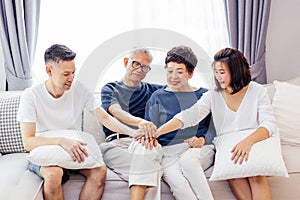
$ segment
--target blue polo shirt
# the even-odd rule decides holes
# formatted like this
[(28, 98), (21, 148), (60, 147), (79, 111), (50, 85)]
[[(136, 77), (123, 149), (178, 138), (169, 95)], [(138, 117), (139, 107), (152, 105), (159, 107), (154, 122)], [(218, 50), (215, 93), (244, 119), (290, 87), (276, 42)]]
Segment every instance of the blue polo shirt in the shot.
[[(178, 113), (190, 107), (194, 104), (202, 97), (203, 93), (207, 92), (208, 90), (204, 88), (197, 89), (199, 90), (188, 92), (174, 92), (168, 91), (164, 89), (160, 89), (153, 93), (146, 106), (145, 119), (154, 123), (158, 127), (159, 127), (171, 119)], [(210, 114), (202, 120), (198, 125), (184, 129), (180, 129), (163, 135), (157, 138), (159, 143), (163, 146), (171, 145), (181, 143), (186, 139), (190, 138), (194, 136), (199, 137), (205, 137), (206, 133), (208, 129), (211, 116)]]
[[(132, 115), (137, 117), (144, 118), (146, 102), (148, 101), (152, 94), (154, 92), (159, 89), (165, 87), (157, 84), (152, 84), (143, 82), (137, 87), (130, 87), (126, 85), (122, 82), (117, 81), (108, 83), (103, 87), (101, 91), (101, 96), (102, 106), (108, 113), (108, 108), (113, 104), (119, 104), (123, 110), (128, 112)], [(107, 137), (108, 136), (115, 132), (113, 132), (105, 127), (103, 129)]]

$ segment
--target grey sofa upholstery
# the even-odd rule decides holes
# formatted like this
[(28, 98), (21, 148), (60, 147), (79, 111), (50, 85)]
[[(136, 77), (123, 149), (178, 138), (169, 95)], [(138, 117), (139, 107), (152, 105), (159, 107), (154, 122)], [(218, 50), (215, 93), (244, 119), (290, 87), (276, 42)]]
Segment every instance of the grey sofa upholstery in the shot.
[[(26, 157), (27, 153), (23, 152), (14, 152), (4, 154), (1, 150), (0, 163), (0, 199), (25, 200), (30, 200), (35, 199), (39, 200), (43, 199), (42, 191), (43, 183), (36, 175), (27, 170), (27, 162)], [(300, 162), (297, 161), (300, 154), (300, 148), (296, 146), (282, 145), (282, 149), (283, 157), (289, 173), (289, 178), (279, 177), (268, 177), (268, 181), (270, 185), (273, 200), (283, 200), (287, 199), (292, 200), (300, 199), (300, 195), (299, 191), (300, 187)], [(102, 199), (106, 200), (115, 199), (129, 199), (129, 191), (127, 182), (123, 181), (119, 176), (109, 169), (108, 170), (104, 194)], [(68, 182), (63, 185), (63, 188), (65, 199), (70, 200), (78, 199), (79, 193), (84, 182), (85, 181), (83, 176), (74, 174)], [(214, 197), (217, 200), (228, 200), (235, 199), (231, 192), (227, 181), (208, 181)], [(85, 112), (84, 115), (83, 129), (87, 132), (93, 133), (98, 143), (104, 142), (104, 138), (101, 127), (91, 115)], [(162, 199), (165, 200), (174, 199), (167, 184), (162, 181)], [(16, 98), (21, 94), (17, 92), (2, 92), (0, 95), (0, 99)], [(2, 130), (0, 137), (0, 150), (6, 145), (3, 138), (8, 137)], [(267, 89), (272, 99), (275, 90), (273, 84), (266, 84)], [(289, 81), (300, 86), (300, 77)], [(213, 166), (205, 171), (208, 179), (213, 169)], [(4, 113), (0, 111), (0, 123)], [(20, 140), (14, 134), (12, 140)], [(3, 124), (0, 124), (0, 129), (3, 129)]]

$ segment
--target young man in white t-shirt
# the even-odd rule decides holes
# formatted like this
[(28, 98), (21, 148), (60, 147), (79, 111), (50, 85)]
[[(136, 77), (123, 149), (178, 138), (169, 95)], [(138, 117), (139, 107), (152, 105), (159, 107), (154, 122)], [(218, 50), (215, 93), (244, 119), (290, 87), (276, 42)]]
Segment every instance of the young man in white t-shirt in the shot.
[[(73, 82), (75, 73), (75, 66), (74, 59), (76, 55), (74, 52), (64, 45), (55, 44), (46, 50), (44, 57), (46, 66), (46, 72), (49, 77), (45, 82), (39, 85), (25, 90), (22, 95), (17, 119), (20, 122), (23, 144), (26, 150), (30, 151), (37, 147), (45, 145), (59, 145), (70, 154), (74, 162), (83, 162), (88, 154), (85, 146), (86, 143), (76, 140), (59, 137), (49, 138), (38, 136), (42, 132), (54, 130), (76, 130), (80, 131), (82, 114), (83, 109), (85, 108), (92, 112), (102, 124), (117, 132), (122, 132), (125, 134), (132, 133), (133, 130), (119, 122), (104, 111), (100, 106), (100, 102), (95, 101), (91, 92), (83, 85), (79, 82)], [(62, 185), (68, 178), (68, 170), (58, 166), (39, 166), (29, 163), (29, 169), (44, 179), (44, 195), (45, 199), (63, 199)], [(81, 169), (77, 171), (87, 178), (81, 192), (79, 199), (100, 199), (103, 192), (106, 174), (106, 168), (103, 163), (103, 166), (90, 169)]]

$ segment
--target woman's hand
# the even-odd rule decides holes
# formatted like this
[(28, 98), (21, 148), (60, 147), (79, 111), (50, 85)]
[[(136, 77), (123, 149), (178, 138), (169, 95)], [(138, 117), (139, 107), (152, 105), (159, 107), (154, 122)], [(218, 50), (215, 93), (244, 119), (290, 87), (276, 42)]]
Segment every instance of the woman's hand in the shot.
[(231, 151), (232, 155), (231, 160), (233, 160), (235, 164), (239, 162), (239, 164), (242, 164), (243, 162), (248, 160), (249, 153), (251, 149), (253, 144), (250, 140), (246, 138), (235, 145)]
[(190, 146), (192, 148), (200, 148), (205, 144), (205, 140), (204, 137), (200, 137), (198, 138), (194, 136), (190, 138), (185, 140), (184, 142), (187, 142)]

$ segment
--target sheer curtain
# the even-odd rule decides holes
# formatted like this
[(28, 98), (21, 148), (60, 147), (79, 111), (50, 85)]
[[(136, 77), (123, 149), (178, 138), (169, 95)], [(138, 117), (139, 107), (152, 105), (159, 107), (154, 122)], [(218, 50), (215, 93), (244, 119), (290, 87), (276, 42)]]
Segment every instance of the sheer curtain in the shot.
[[(36, 56), (33, 70), (35, 83), (41, 82), (47, 79), (43, 59), (43, 54), (46, 48), (55, 43), (61, 43), (68, 46), (77, 53), (76, 62), (77, 70), (81, 67), (85, 60), (92, 51), (100, 45), (114, 36), (127, 31), (144, 28), (156, 28), (169, 30), (177, 32), (188, 37), (204, 49), (211, 58), (218, 49), (228, 46), (228, 40), (224, 5), (222, 0), (191, 0), (187, 1), (177, 0), (129, 0), (125, 1), (121, 0), (102, 1), (96, 0), (90, 0), (85, 2), (66, 0), (62, 1), (58, 0), (52, 0), (50, 1), (42, 1), (41, 6), (40, 25)], [(114, 73), (113, 80), (117, 80), (117, 76), (124, 74), (123, 73)], [(107, 66), (100, 66), (104, 68)]]
[(4, 59), (4, 65), (6, 77), (6, 90), (23, 90), (31, 86), (32, 78), (31, 73), (31, 69), (35, 52), (38, 26), (39, 22), (40, 0), (27, 1), (23, 0), (16, 1), (1, 1), (0, 8), (0, 35), (1, 43)]

